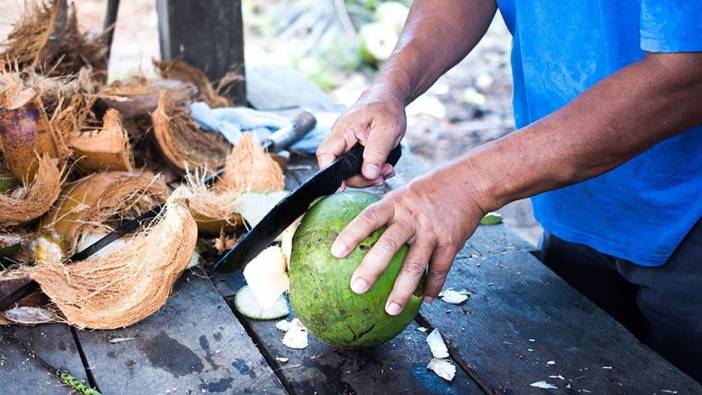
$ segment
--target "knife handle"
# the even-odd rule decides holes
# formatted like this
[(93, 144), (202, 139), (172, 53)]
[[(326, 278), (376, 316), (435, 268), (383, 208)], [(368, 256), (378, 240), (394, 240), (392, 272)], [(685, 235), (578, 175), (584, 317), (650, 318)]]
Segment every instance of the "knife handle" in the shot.
[[(341, 174), (344, 180), (353, 176), (361, 174), (361, 168), (363, 160), (363, 152), (365, 148), (358, 142), (353, 148), (342, 155), (336, 160), (339, 162), (343, 162), (343, 166), (340, 174)], [(386, 162), (394, 166), (397, 164), (401, 156), (401, 146), (399, 143), (389, 154)]]
[(302, 138), (316, 126), (317, 121), (313, 114), (307, 111), (303, 111), (289, 124), (281, 128), (270, 135), (269, 139), (263, 142), (264, 149), (270, 152), (277, 152), (285, 149), (302, 139)]

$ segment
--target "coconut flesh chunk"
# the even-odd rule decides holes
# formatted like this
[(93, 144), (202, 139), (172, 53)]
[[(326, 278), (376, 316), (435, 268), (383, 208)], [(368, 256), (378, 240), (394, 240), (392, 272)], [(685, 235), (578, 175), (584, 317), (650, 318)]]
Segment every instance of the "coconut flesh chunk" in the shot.
[(285, 191), (276, 191), (274, 192), (263, 193), (257, 192), (248, 192), (241, 195), (235, 202), (235, 211), (245, 219), (249, 226), (253, 227), (257, 225), (274, 206), (287, 196), (289, 192)]
[(261, 306), (253, 292), (249, 286), (244, 286), (236, 292), (234, 300), (235, 308), (243, 315), (249, 318), (259, 320), (269, 320), (288, 316), (289, 310), (287, 302), (283, 296), (279, 296), (273, 305), (265, 309)]
[(427, 369), (431, 370), (437, 374), (438, 376), (447, 381), (452, 381), (455, 376), (456, 371), (456, 367), (447, 359), (442, 359), (434, 358), (428, 363)]
[(466, 289), (456, 290), (452, 288), (448, 288), (448, 289), (440, 293), (439, 296), (441, 299), (443, 301), (450, 304), (457, 304), (455, 305), (461, 304), (466, 301), (469, 297), (469, 293)]
[(291, 321), (290, 328), (286, 332), (282, 340), (283, 344), (287, 347), (293, 349), (305, 349), (308, 345), (308, 331), (300, 321), (296, 318)]
[(263, 309), (270, 308), (289, 287), (289, 282), (287, 274), (287, 260), (279, 246), (271, 246), (264, 250), (245, 267), (243, 273), (248, 285)]
[(444, 342), (441, 334), (438, 329), (435, 329), (427, 336), (426, 341), (430, 348), (434, 358), (448, 358), (449, 356), (447, 347)]

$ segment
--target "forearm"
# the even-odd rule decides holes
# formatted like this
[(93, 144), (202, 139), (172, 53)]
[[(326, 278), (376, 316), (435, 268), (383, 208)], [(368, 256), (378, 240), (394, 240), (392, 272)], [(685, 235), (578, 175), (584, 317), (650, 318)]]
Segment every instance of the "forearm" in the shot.
[(425, 91), (444, 73), (468, 54), (481, 39), (495, 14), (496, 4), (494, 0), (415, 0), (412, 5), (406, 25), (392, 55), (382, 67), (369, 91), (392, 96), (406, 105)]
[(453, 174), (462, 174), (463, 187), (470, 189), (484, 210), (494, 210), (511, 201), (592, 178), (614, 168), (659, 142), (694, 126), (702, 124), (702, 108), (699, 104), (702, 93), (702, 54), (675, 54), (671, 55), (650, 55), (595, 85), (562, 109), (516, 133), (478, 148), (446, 170)]

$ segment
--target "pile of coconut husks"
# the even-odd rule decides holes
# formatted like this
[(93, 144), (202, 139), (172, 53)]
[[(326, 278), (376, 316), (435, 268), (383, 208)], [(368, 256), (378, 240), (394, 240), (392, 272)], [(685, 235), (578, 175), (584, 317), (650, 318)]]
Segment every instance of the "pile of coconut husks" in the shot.
[[(110, 329), (132, 325), (157, 311), (166, 301), (176, 280), (187, 267), (198, 264), (198, 251), (230, 249), (239, 237), (284, 195), (284, 179), (279, 159), (265, 153), (254, 136), (245, 134), (234, 148), (219, 135), (203, 131), (189, 115), (189, 102), (202, 100), (212, 107), (235, 105), (215, 88), (201, 71), (181, 62), (154, 62), (161, 78), (155, 79), (136, 76), (107, 84), (107, 48), (103, 37), (80, 31), (74, 9), (63, 0), (31, 3), (0, 48), (0, 289), (7, 290), (34, 279), (42, 290), (26, 297), (10, 310), (0, 312), (0, 324), (35, 324), (60, 320), (81, 328)], [(67, 259), (120, 225), (162, 204), (163, 208), (149, 225), (115, 242), (84, 261), (72, 262)], [(210, 187), (203, 178), (222, 166), (225, 170)]]

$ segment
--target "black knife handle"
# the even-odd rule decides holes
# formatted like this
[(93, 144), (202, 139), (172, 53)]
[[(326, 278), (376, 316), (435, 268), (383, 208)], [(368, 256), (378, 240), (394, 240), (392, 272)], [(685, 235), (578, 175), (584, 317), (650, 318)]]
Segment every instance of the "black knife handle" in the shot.
[[(361, 168), (363, 160), (363, 152), (365, 148), (358, 142), (353, 148), (342, 155), (336, 161), (343, 161), (344, 165), (341, 171), (341, 173), (344, 180), (353, 176), (361, 174)], [(386, 162), (394, 166), (397, 164), (401, 156), (401, 146), (399, 143), (389, 154)]]

